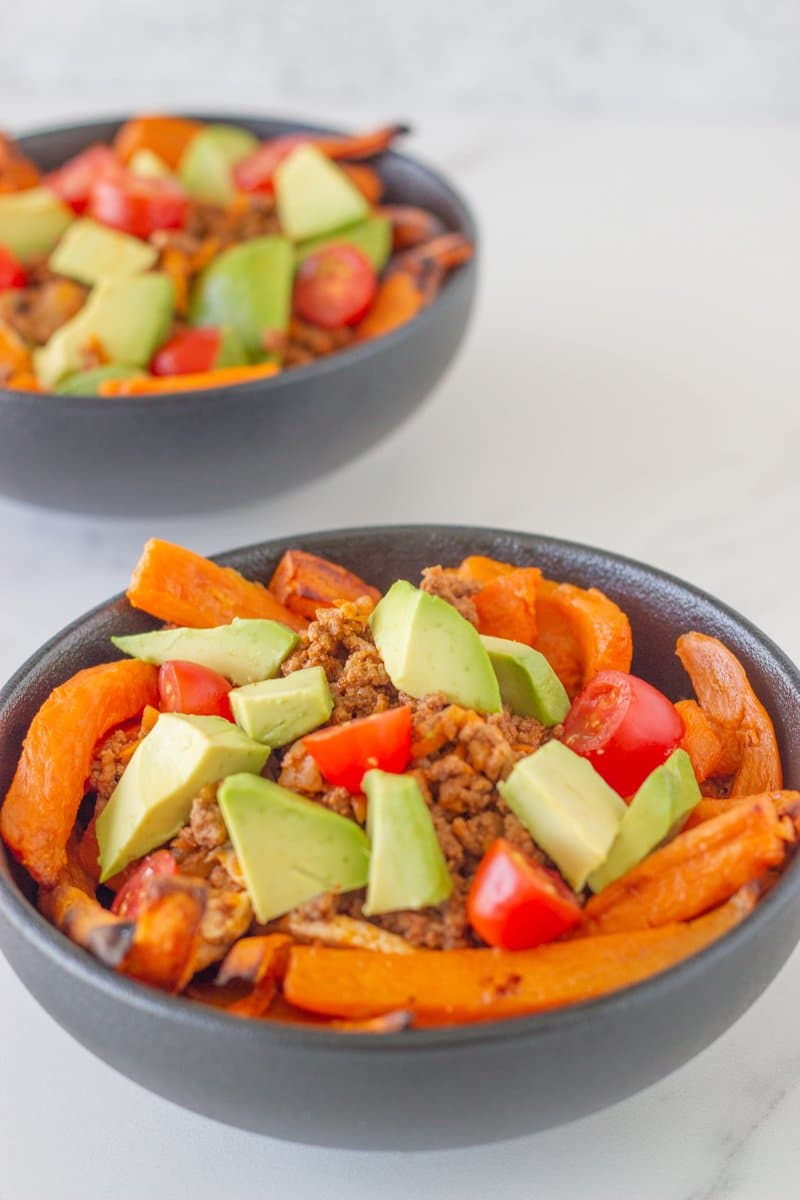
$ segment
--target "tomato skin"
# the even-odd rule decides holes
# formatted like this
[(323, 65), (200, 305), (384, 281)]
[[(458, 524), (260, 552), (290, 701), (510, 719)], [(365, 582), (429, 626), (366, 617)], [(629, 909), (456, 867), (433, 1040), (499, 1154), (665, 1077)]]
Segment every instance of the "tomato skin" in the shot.
[(221, 342), (221, 332), (215, 328), (206, 328), (189, 329), (177, 334), (163, 345), (155, 354), (150, 365), (150, 372), (156, 376), (169, 376), (207, 372), (213, 369), (219, 354)]
[(608, 670), (595, 675), (574, 700), (564, 724), (566, 746), (586, 758), (609, 785), (625, 798), (631, 797), (651, 772), (665, 761), (668, 756), (681, 742), (684, 730), (682, 719), (669, 699), (646, 681), (620, 671)]
[(294, 310), (299, 317), (325, 329), (330, 329), (357, 324), (373, 304), (378, 288), (377, 275), (370, 260), (356, 247), (343, 242), (323, 247), (307, 256), (297, 271), (293, 298)]
[(199, 664), (178, 660), (171, 660), (160, 665), (158, 677), (159, 706), (161, 711), (195, 715), (220, 716), (233, 722), (233, 718), (228, 694), (232, 689), (231, 683), (216, 672)]
[(576, 896), (555, 873), (530, 860), (505, 839), (501, 838), (494, 843), (481, 862), (471, 884), (467, 904), (468, 917), (475, 932), (490, 946), (512, 951), (529, 949), (552, 940), (576, 924), (581, 915), (581, 907)]
[(119, 176), (101, 176), (94, 181), (89, 198), (88, 211), (91, 216), (103, 224), (142, 239), (147, 239), (155, 230), (180, 228), (184, 225), (188, 209), (188, 198), (181, 188), (170, 179), (155, 179), (136, 176), (122, 168)]
[(24, 287), (27, 281), (27, 276), (25, 270), (14, 254), (4, 246), (0, 244), (0, 293), (5, 291)]
[(403, 773), (411, 757), (412, 722), (410, 707), (402, 706), (322, 730), (304, 737), (303, 743), (328, 783), (346, 788), (353, 794), (361, 793), (363, 777), (367, 770), (377, 768), (392, 773)]
[(301, 135), (286, 135), (263, 142), (250, 154), (234, 166), (232, 174), (235, 186), (241, 190), (250, 193), (274, 194), (273, 174), (276, 168), (297, 146), (307, 143), (310, 139)]
[(176, 875), (178, 868), (176, 860), (169, 851), (162, 849), (145, 856), (129, 873), (125, 873), (124, 881), (116, 894), (111, 906), (112, 913), (124, 919), (133, 921), (137, 918), (150, 883), (155, 877)]
[(91, 190), (96, 180), (104, 176), (113, 177), (124, 176), (125, 170), (117, 157), (108, 146), (98, 144), (89, 147), (46, 176), (42, 182), (53, 191), (78, 214), (85, 212), (89, 204)]

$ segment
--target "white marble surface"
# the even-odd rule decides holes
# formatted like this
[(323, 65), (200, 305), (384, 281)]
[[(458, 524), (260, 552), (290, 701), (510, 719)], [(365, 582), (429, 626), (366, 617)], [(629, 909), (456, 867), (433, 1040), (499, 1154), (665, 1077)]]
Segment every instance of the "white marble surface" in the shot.
[[(208, 518), (114, 523), (41, 512), (0, 501), (0, 674), (6, 675), (60, 625), (123, 585), (143, 539), (153, 532), (208, 552), (279, 533), (364, 521), (442, 520), (504, 525), (590, 541), (654, 562), (726, 598), (800, 659), (797, 616), (800, 392), (800, 162), (797, 127), (775, 125), (511, 121), (499, 139), (494, 119), (427, 118), (415, 147), (456, 174), (475, 202), (484, 230), (481, 300), (464, 353), (426, 407), (377, 450), (301, 493)], [(571, 1127), (499, 1147), (405, 1157), (331, 1152), (284, 1145), (223, 1128), (150, 1096), (83, 1052), (44, 1015), (0, 962), (0, 1005), (5, 1030), (0, 1091), (1, 1197), (48, 1196), (74, 1200), (99, 1189), (121, 1200), (191, 1196), (326, 1198), (539, 1196), (551, 1200), (791, 1200), (798, 1195), (796, 1145), (800, 1106), (800, 1053), (796, 1015), (800, 998), (800, 955), (796, 955), (767, 993), (729, 1033), (689, 1065), (642, 1095)], [(34, 104), (18, 121), (40, 116)]]

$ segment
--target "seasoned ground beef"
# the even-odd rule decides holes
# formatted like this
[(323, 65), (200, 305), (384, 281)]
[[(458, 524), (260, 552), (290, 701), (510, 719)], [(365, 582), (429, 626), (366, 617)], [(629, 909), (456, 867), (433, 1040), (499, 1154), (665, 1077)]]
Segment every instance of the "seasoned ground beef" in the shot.
[(284, 365), (289, 366), (304, 365), (318, 358), (344, 348), (353, 341), (354, 334), (352, 328), (344, 327), (326, 330), (293, 317), (290, 324), (288, 337), (283, 356)]
[(138, 737), (138, 727), (129, 727), (115, 730), (98, 745), (91, 765), (86, 787), (87, 792), (95, 794), (96, 800), (95, 815), (99, 814), (105, 806), (119, 781), (130, 757), (130, 753), (123, 753)]
[(454, 607), (468, 620), (474, 625), (478, 624), (477, 613), (472, 597), (480, 590), (482, 585), (473, 580), (461, 579), (452, 571), (437, 565), (423, 569), (420, 586), (422, 590), (439, 597), (450, 603)]
[(57, 277), (52, 277), (40, 284), (6, 291), (0, 297), (0, 320), (8, 325), (27, 343), (42, 345), (49, 340), (53, 333), (82, 308), (88, 295), (88, 289), (73, 281)]

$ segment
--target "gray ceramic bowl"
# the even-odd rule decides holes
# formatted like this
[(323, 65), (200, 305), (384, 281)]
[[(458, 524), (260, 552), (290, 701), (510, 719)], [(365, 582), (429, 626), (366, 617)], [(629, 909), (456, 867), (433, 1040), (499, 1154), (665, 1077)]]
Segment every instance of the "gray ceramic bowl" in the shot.
[[(432, 305), (407, 325), (383, 337), (265, 381), (193, 393), (116, 398), (40, 395), (0, 389), (0, 493), (36, 504), (68, 510), (117, 515), (213, 510), (280, 492), (328, 472), (373, 445), (409, 415), (428, 396), (457, 351), (468, 322), (477, 283), (476, 258), (453, 273)], [(442, 176), (406, 155), (389, 151), (376, 161), (386, 186), (386, 202), (423, 206), (441, 217), (448, 229), (462, 231), (475, 241), (476, 226), (465, 201)], [(42, 168), (50, 170), (91, 143), (110, 141), (121, 121), (109, 120), (32, 134), (21, 139), (21, 146)], [(244, 116), (200, 114), (200, 120), (227, 120), (265, 138), (300, 130), (333, 131), (305, 124)]]
[[(0, 863), (0, 945), (18, 975), (47, 1011), (88, 1049), (142, 1085), (188, 1108), (237, 1126), (281, 1138), (330, 1146), (399, 1150), (471, 1145), (519, 1136), (583, 1116), (643, 1088), (695, 1056), (739, 1017), (769, 983), (794, 948), (800, 928), (800, 862), (795, 861), (751, 917), (710, 949), (651, 980), (602, 999), (543, 1015), (464, 1028), (413, 1031), (381, 1037), (339, 1034), (312, 1028), (237, 1020), (189, 1001), (163, 996), (102, 967), (38, 916), (17, 870), (6, 861)], [(601, 587), (631, 615), (635, 647), (634, 669), (676, 698), (691, 691), (673, 649), (677, 635), (693, 627), (719, 637), (740, 657), (757, 692), (774, 718), (789, 787), (800, 787), (800, 674), (775, 645), (739, 615), (692, 587), (653, 569), (601, 551), (542, 537), (493, 530), (424, 526), (351, 530), (277, 540), (229, 553), (220, 559), (256, 578), (267, 579), (283, 550), (294, 544), (334, 558), (382, 587), (401, 576), (413, 578), (427, 563), (455, 563), (471, 552), (540, 565), (550, 576)], [(110, 658), (109, 634), (153, 626), (118, 596), (67, 628), (25, 664), (0, 695), (0, 796), (9, 784), (26, 727), (49, 690), (78, 669)]]

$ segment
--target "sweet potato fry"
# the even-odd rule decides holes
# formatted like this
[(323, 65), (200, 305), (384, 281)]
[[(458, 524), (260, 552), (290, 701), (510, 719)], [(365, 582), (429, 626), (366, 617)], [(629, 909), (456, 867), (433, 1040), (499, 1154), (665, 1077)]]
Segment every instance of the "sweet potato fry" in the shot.
[(408, 125), (398, 123), (381, 127), (375, 130), (355, 135), (346, 136), (312, 137), (313, 144), (328, 157), (334, 159), (358, 160), (372, 157), (386, 150), (395, 139), (410, 132)]
[(289, 936), (279, 933), (240, 938), (231, 948), (220, 966), (215, 983), (221, 987), (236, 982), (245, 982), (252, 988), (248, 994), (226, 1005), (228, 1013), (244, 1017), (261, 1017), (267, 1012), (277, 991), (277, 983), (285, 974), (288, 964), (289, 952), (292, 941)]
[(401, 326), (413, 318), (424, 307), (425, 298), (413, 277), (404, 273), (398, 273), (390, 276), (382, 281), (372, 307), (366, 316), (357, 327), (356, 340), (362, 341), (383, 335)]
[(167, 394), (177, 392), (194, 391), (246, 383), (271, 377), (279, 372), (280, 368), (273, 362), (254, 365), (242, 365), (217, 368), (209, 371), (181, 375), (157, 377), (143, 375), (126, 378), (108, 378), (99, 385), (98, 394), (107, 397)]
[(755, 695), (743, 667), (734, 654), (717, 639), (697, 632), (690, 632), (678, 638), (676, 652), (690, 678), (701, 707), (707, 718), (723, 740), (732, 735), (739, 748), (731, 794), (747, 796), (766, 791), (779, 790), (782, 786), (782, 768), (773, 724), (768, 714)]
[(297, 941), (305, 943), (317, 943), (332, 947), (366, 949), (374, 952), (407, 954), (412, 952), (412, 946), (402, 937), (370, 923), (343, 915), (336, 915), (326, 920), (313, 920), (291, 913), (280, 919), (279, 928)]
[(460, 578), (480, 583), (487, 583), (517, 569), (511, 564), (480, 555), (474, 555), (465, 558), (457, 569), (457, 573)]
[(434, 263), (444, 271), (452, 270), (470, 260), (474, 253), (474, 245), (465, 234), (458, 232), (446, 232), (431, 240), (414, 246), (396, 258), (392, 266), (393, 271), (402, 271)]
[(27, 158), (16, 143), (3, 134), (0, 134), (0, 193), (7, 193), (27, 190), (36, 187), (40, 180), (40, 171), (33, 161)]
[(383, 955), (365, 951), (296, 946), (291, 949), (289, 967), (284, 983), (284, 995), (294, 1006), (337, 1018), (360, 1020), (400, 1010), (411, 1011), (422, 1021), (459, 1023), (529, 1014), (587, 1000), (623, 988), (664, 970), (699, 951), (740, 922), (754, 908), (756, 888), (744, 890), (724, 906), (691, 923), (675, 923), (656, 929), (549, 944), (530, 951), (512, 952), (488, 950), (417, 951), (408, 955)]
[(117, 917), (110, 913), (92, 896), (70, 882), (62, 882), (52, 889), (39, 889), (39, 907), (43, 914), (62, 932), (73, 941), (87, 950), (107, 966), (117, 967), (129, 952), (133, 941), (134, 929), (133, 923)]
[(689, 920), (723, 902), (742, 886), (757, 879), (767, 870), (780, 864), (784, 859), (787, 845), (796, 835), (789, 823), (781, 821), (770, 795), (753, 796), (747, 803), (735, 804), (726, 812), (682, 833), (591, 899), (586, 906), (576, 935), (580, 937), (609, 934), (661, 926), (672, 922)]
[(148, 984), (172, 992), (182, 991), (194, 972), (200, 928), (205, 907), (205, 887), (174, 876), (160, 876), (153, 879), (136, 920), (131, 948), (118, 967), (121, 972)]
[(187, 118), (153, 114), (133, 118), (124, 123), (116, 134), (113, 145), (114, 149), (123, 162), (127, 163), (139, 150), (146, 149), (157, 155), (170, 169), (175, 169), (188, 145), (203, 127), (202, 123)]
[(433, 240), (445, 232), (445, 225), (438, 216), (424, 209), (409, 206), (395, 205), (385, 205), (377, 208), (377, 215), (386, 217), (392, 222), (392, 247), (395, 252), (402, 251)]
[[(729, 812), (736, 806), (751, 804), (753, 797), (728, 796), (726, 797), (704, 797), (693, 809), (684, 827), (684, 833), (688, 830)], [(780, 817), (788, 817), (798, 830), (798, 836), (800, 836), (800, 792), (789, 790), (781, 790), (768, 793), (769, 798), (775, 806), (776, 811)]]
[(384, 188), (383, 182), (377, 171), (362, 163), (353, 163), (339, 162), (340, 167), (369, 203), (373, 205), (377, 204), (383, 194)]
[(40, 885), (54, 887), (66, 863), (66, 848), (82, 798), (96, 742), (112, 728), (140, 714), (145, 705), (157, 703), (157, 671), (153, 666), (131, 659), (85, 669), (53, 690), (31, 722), (13, 781), (0, 811), (0, 832), (10, 849)]
[(541, 580), (541, 572), (535, 568), (516, 568), (487, 582), (473, 598), (478, 617), (478, 627), (481, 634), (508, 639), (533, 646), (537, 636), (536, 604), (537, 590)]
[(535, 646), (548, 660), (564, 685), (570, 697), (574, 697), (583, 685), (601, 670), (614, 669), (629, 672), (633, 653), (631, 630), (627, 615), (609, 598), (596, 588), (584, 589), (571, 584), (542, 579), (537, 589), (536, 602), (537, 635)]
[(711, 776), (723, 773), (723, 746), (720, 738), (696, 701), (690, 700), (683, 700), (676, 703), (675, 707), (684, 724), (684, 735), (681, 743), (682, 747), (689, 755), (698, 783), (702, 783)]
[(313, 621), (318, 608), (332, 606), (343, 601), (353, 601), (367, 595), (374, 604), (380, 599), (381, 593), (359, 577), (339, 565), (305, 551), (293, 549), (284, 553), (270, 581), (269, 590), (290, 612)]
[(220, 566), (182, 547), (155, 538), (149, 540), (135, 569), (127, 593), (130, 603), (158, 618), (179, 625), (195, 627), (210, 627), (231, 622), (234, 617), (271, 619), (282, 622), (295, 629), (305, 628), (306, 621), (284, 607), (264, 585), (246, 579), (233, 569)]

